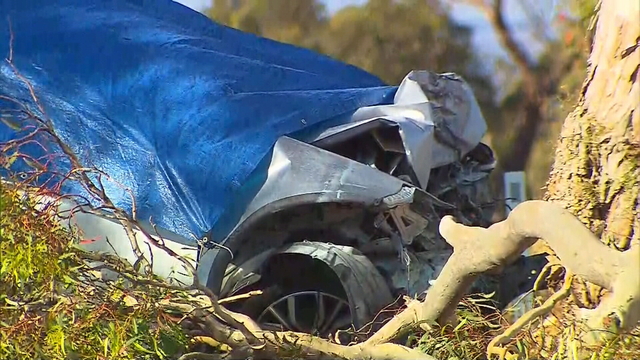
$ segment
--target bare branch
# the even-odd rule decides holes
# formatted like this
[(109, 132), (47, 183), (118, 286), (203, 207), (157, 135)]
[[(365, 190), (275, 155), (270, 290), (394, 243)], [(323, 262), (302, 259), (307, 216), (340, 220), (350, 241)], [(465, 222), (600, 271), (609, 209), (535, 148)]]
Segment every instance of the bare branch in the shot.
[(469, 0), (469, 3), (479, 8), (485, 15), (496, 32), (502, 45), (507, 51), (519, 70), (527, 89), (529, 95), (533, 95), (538, 87), (538, 82), (535, 74), (533, 70), (536, 66), (528, 57), (524, 49), (518, 43), (512, 31), (508, 28), (504, 14), (503, 7), (503, 0), (495, 0), (491, 3), (483, 0)]
[(610, 314), (615, 314), (621, 330), (634, 328), (640, 319), (640, 248), (636, 247), (622, 253), (607, 247), (574, 216), (559, 205), (543, 201), (527, 201), (517, 206), (504, 221), (495, 224), (488, 228), (470, 227), (457, 223), (449, 216), (444, 217), (440, 224), (440, 233), (454, 248), (454, 253), (447, 262), (423, 302), (410, 304), (407, 309), (393, 318), (364, 344), (374, 345), (390, 341), (421, 323), (447, 323), (454, 314), (455, 308), (478, 275), (500, 267), (511, 262), (539, 238), (545, 240), (568, 270), (588, 281), (609, 289), (612, 293), (598, 307), (587, 324), (593, 329), (602, 329)]

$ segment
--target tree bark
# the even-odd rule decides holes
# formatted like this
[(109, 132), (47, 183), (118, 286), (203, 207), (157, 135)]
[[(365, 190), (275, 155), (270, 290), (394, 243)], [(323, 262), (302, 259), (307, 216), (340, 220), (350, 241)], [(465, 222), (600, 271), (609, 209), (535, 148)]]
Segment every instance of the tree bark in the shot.
[[(640, 64), (640, 3), (636, 0), (604, 0), (601, 4), (592, 53), (590, 57), (588, 74), (576, 109), (565, 120), (556, 152), (554, 165), (547, 186), (546, 200), (556, 202), (572, 212), (598, 236), (604, 243), (620, 250), (627, 250), (631, 244), (640, 242), (640, 87), (638, 71)], [(599, 291), (592, 291), (589, 302), (596, 303)]]

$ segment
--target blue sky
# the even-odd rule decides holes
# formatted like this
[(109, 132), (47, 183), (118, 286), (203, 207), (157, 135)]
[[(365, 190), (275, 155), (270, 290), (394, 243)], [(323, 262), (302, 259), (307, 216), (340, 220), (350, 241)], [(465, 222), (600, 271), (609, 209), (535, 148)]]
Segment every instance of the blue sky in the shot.
[[(454, 19), (460, 23), (470, 26), (474, 29), (474, 42), (476, 49), (481, 56), (496, 59), (496, 57), (504, 57), (505, 54), (501, 47), (495, 34), (482, 13), (478, 11), (474, 7), (460, 4), (460, 1), (450, 1), (452, 8), (451, 14)], [(522, 0), (506, 0), (505, 5), (507, 22), (514, 31), (518, 40), (522, 43), (528, 45), (524, 48), (533, 53), (538, 52), (539, 48), (532, 39), (528, 25), (527, 15), (520, 5)], [(364, 3), (368, 0), (322, 0), (325, 4), (329, 13), (333, 13), (343, 7), (350, 5), (359, 5)], [(557, 0), (527, 1), (530, 6), (534, 6), (549, 16), (554, 10)], [(211, 2), (211, 0), (175, 0), (196, 10), (201, 10), (206, 8)]]

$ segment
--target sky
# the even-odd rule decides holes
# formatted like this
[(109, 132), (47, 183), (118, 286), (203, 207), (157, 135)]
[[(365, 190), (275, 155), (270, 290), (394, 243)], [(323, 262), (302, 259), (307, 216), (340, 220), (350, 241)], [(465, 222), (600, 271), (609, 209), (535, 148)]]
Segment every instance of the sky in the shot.
[[(451, 15), (454, 20), (461, 24), (474, 28), (474, 35), (473, 39), (474, 45), (480, 56), (485, 57), (492, 62), (499, 58), (506, 58), (506, 54), (502, 48), (492, 28), (482, 13), (472, 6), (461, 4), (461, 1), (448, 1), (452, 7)], [(527, 15), (519, 4), (519, 0), (506, 0), (504, 4), (507, 24), (515, 33), (516, 39), (522, 44), (527, 44), (523, 47), (531, 56), (541, 50), (532, 37)], [(334, 13), (343, 7), (351, 5), (363, 5), (368, 0), (322, 0), (329, 13)], [(541, 0), (537, 1), (529, 1), (530, 4), (536, 4), (537, 9), (550, 18), (554, 10), (557, 0)], [(196, 10), (203, 10), (211, 4), (211, 0), (175, 0)]]

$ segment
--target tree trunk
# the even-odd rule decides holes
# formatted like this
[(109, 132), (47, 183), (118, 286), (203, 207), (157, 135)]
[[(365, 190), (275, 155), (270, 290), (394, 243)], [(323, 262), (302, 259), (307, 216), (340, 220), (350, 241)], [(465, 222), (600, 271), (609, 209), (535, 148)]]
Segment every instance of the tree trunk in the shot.
[(636, 0), (602, 0), (594, 42), (590, 58), (588, 74), (576, 109), (565, 120), (556, 152), (555, 161), (547, 186), (546, 199), (560, 204), (578, 216), (603, 242), (620, 250), (627, 250), (632, 242), (640, 242), (640, 87), (638, 71), (640, 64), (640, 3)]

